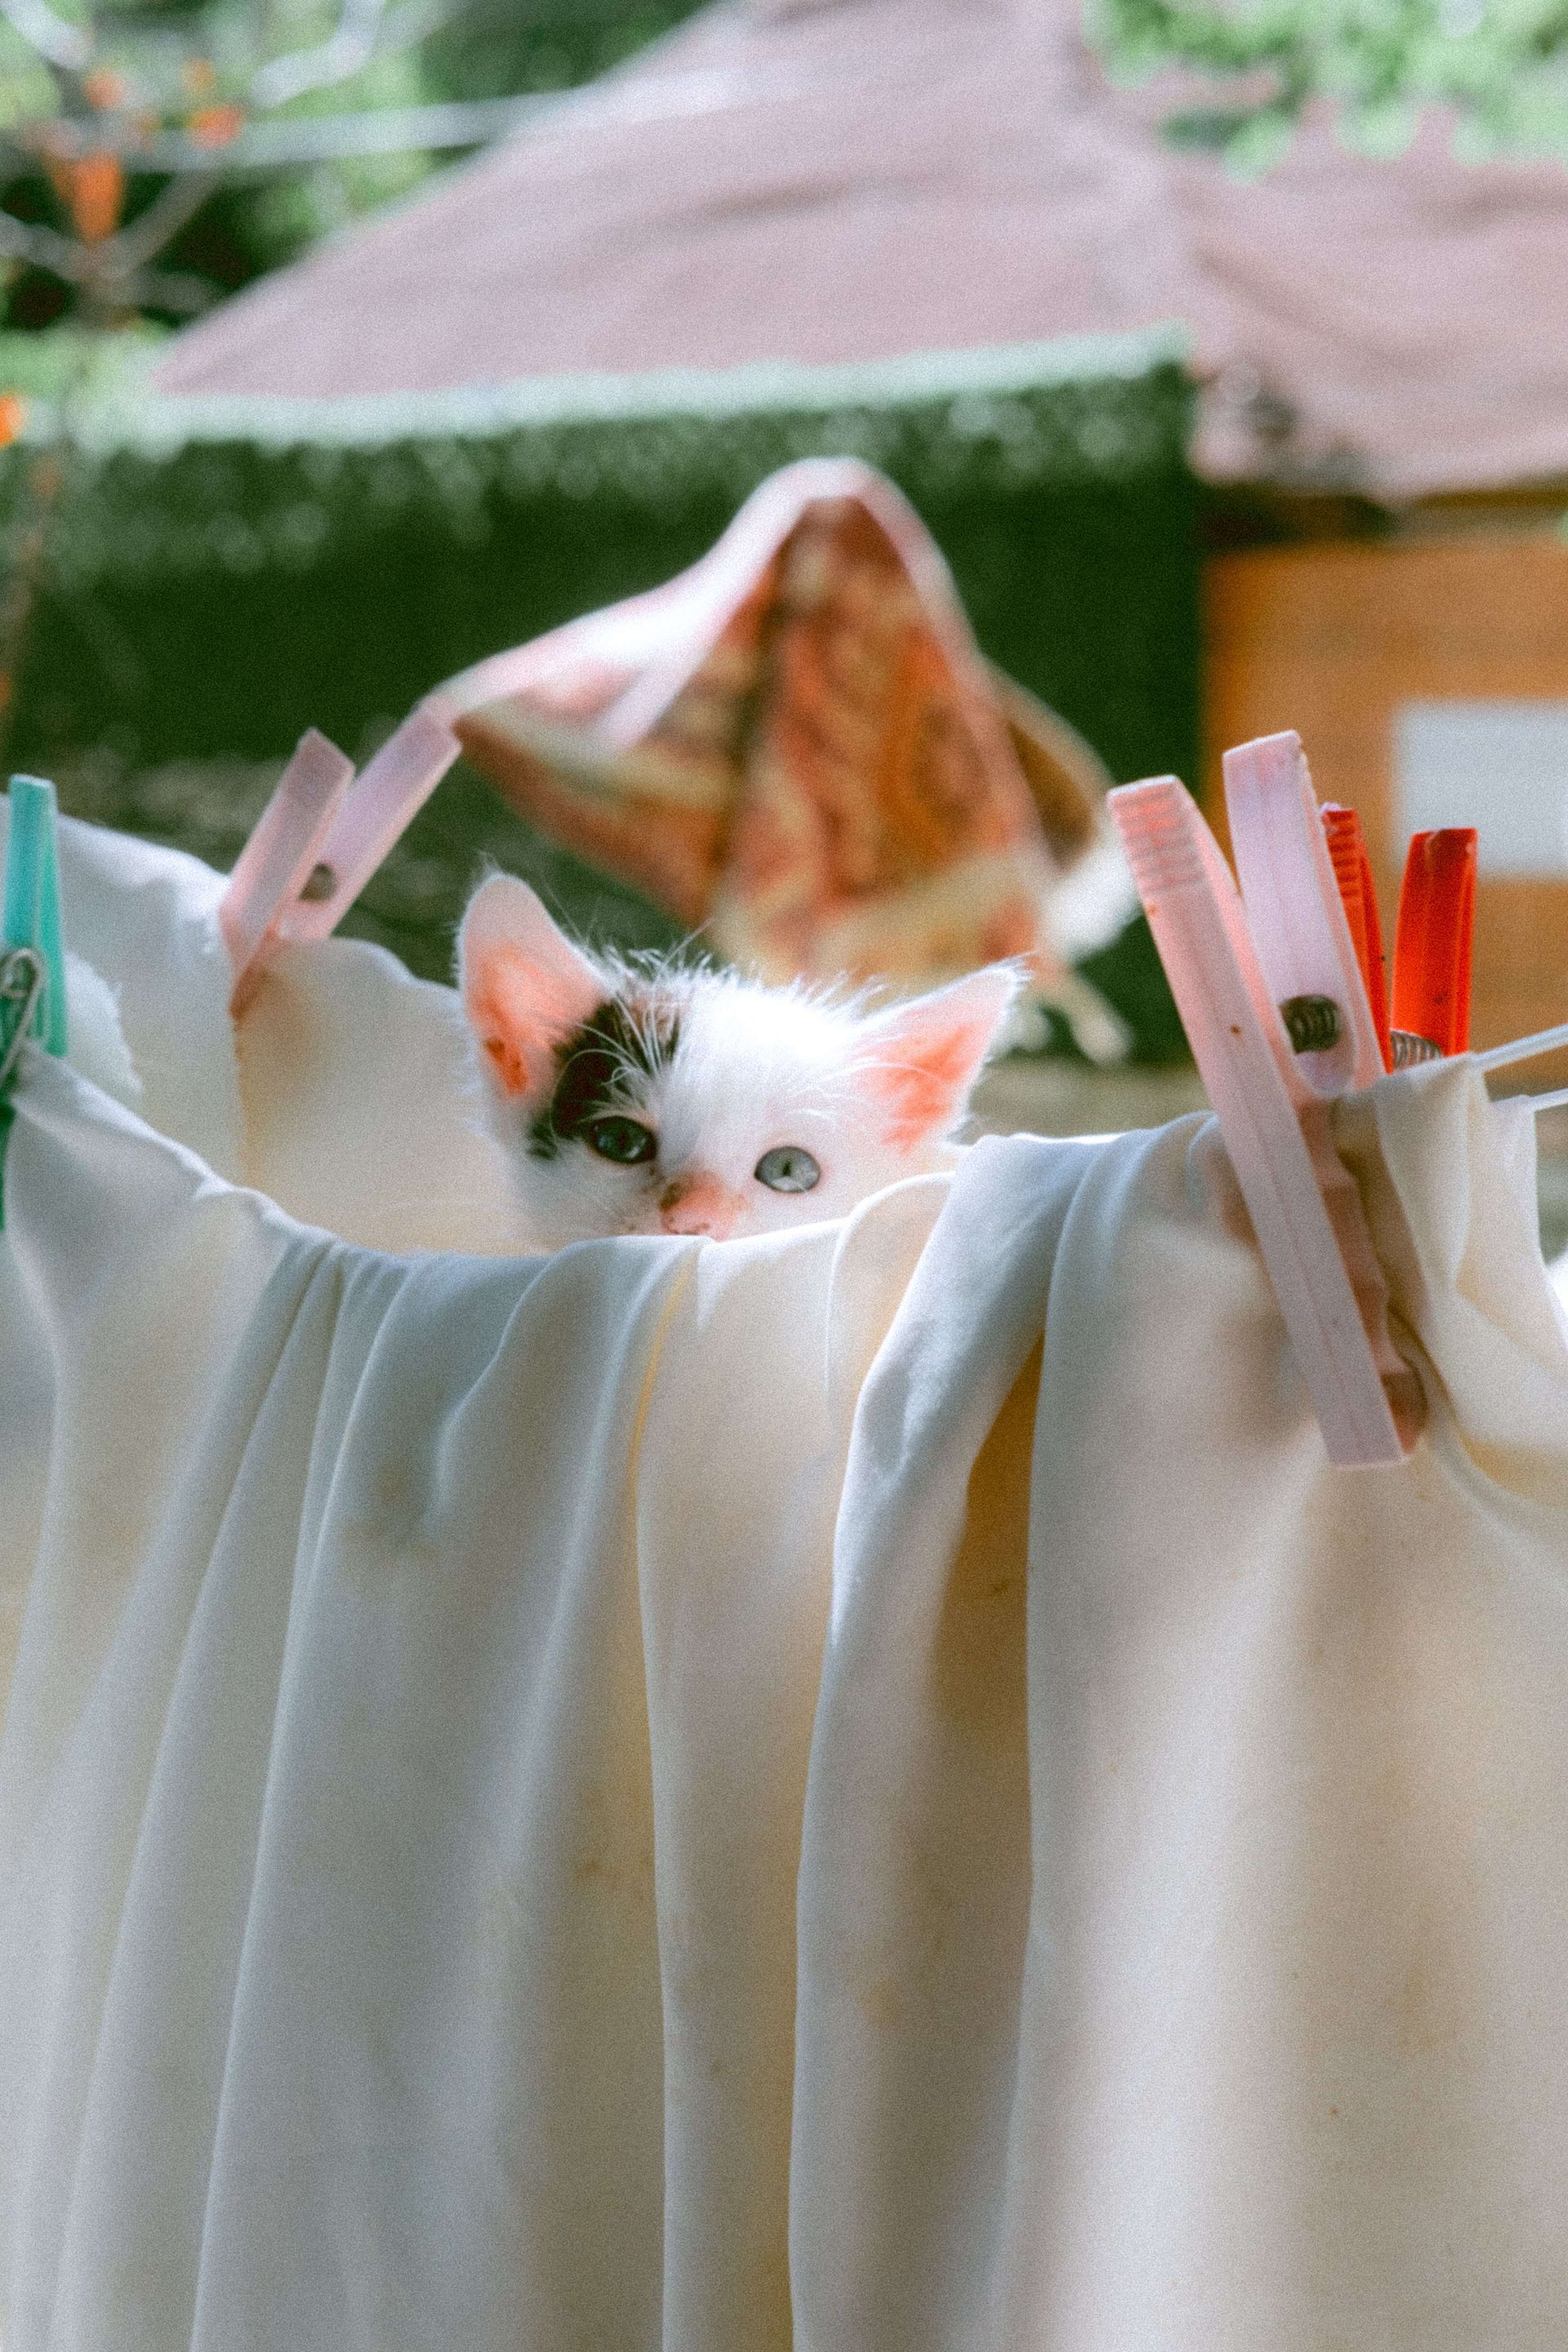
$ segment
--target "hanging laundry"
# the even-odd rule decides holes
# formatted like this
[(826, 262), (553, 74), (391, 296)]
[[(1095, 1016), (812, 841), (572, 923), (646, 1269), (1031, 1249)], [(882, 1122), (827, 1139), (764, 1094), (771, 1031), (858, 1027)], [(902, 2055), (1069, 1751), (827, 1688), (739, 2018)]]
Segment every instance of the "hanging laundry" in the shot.
[[(395, 957), (369, 942), (334, 940), (297, 945), (273, 963), (240, 1024), (230, 1018), (233, 971), (218, 919), (228, 879), (191, 856), (62, 816), (58, 828), (60, 890), (68, 947), (79, 949), (110, 987), (148, 1125), (195, 1151), (229, 1181), (256, 1186), (298, 1218), (372, 1247), (507, 1252), (520, 1245), (506, 1167), (483, 1131), (468, 1067), (468, 1038), (456, 992), (413, 978)], [(0, 860), (8, 838), (5, 798), (0, 794)]]
[(570, 625), (530, 649), (531, 659), (454, 723), (468, 757), (542, 828), (692, 925), (707, 921), (719, 951), (776, 980), (848, 973), (920, 983), (1013, 954), (1039, 954), (1054, 969), (1047, 911), (1053, 882), (1094, 845), (1096, 807), (1110, 777), (1065, 724), (980, 660), (941, 555), (907, 502), (868, 467), (822, 460), (787, 469), (759, 490), (708, 559), (664, 588)]
[(349, 763), (321, 735), (306, 735), (237, 868), (223, 916), (235, 957), (237, 1012), (279, 941), (326, 938), (460, 751), (542, 831), (707, 935), (720, 953), (773, 981), (856, 977), (918, 990), (1003, 957), (1027, 958), (1040, 999), (1058, 1007), (1090, 1059), (1117, 1060), (1130, 1042), (1119, 1018), (1069, 962), (1117, 936), (1136, 905), (1100, 805), (1110, 779), (1095, 753), (1064, 721), (982, 660), (936, 544), (895, 486), (865, 465), (846, 459), (801, 461), (765, 480), (706, 558), (666, 585), (481, 662), (431, 691), (352, 782)]
[[(114, 1087), (152, 1127), (231, 1183), (250, 1185), (300, 1220), (373, 1248), (510, 1255), (521, 1245), (506, 1161), (484, 1132), (469, 1072), (467, 1034), (456, 992), (413, 979), (395, 957), (366, 942), (331, 940), (292, 946), (272, 962), (242, 1024), (230, 1018), (233, 969), (218, 919), (226, 879), (193, 857), (64, 817), (57, 828), (60, 895), (66, 946), (90, 951), (89, 983), (104, 986), (134, 1085)], [(48, 1476), (52, 1379), (46, 1339), (10, 1251), (0, 1242), (0, 1689), (5, 1690)], [(8, 847), (8, 802), (0, 793), (0, 861)], [(99, 1080), (116, 1078), (100, 1055), (85, 1065)], [(76, 1059), (90, 1038), (79, 1023)]]
[(662, 2318), (688, 2311), (687, 2344), (779, 2343), (786, 2325), (795, 1885), (815, 1674), (826, 1633), (836, 1512), (853, 1402), (946, 1192), (945, 1177), (897, 1187), (853, 1220), (719, 1252), (694, 1242), (603, 1244), (541, 1261), (377, 1256), (293, 1223), (58, 1069), (32, 1066), (16, 1101), (9, 1242), (49, 1348), (54, 1410), (48, 1503), (26, 1602), (0, 1779), (0, 2330), (10, 2352), (56, 2338), (126, 2352), (261, 2341), (485, 2346), (658, 2344)]
[(1568, 1339), (1535, 1244), (1531, 1114), (1490, 1106), (1467, 1060), (1400, 1071), (1330, 1108), (1427, 1409), (1409, 1460), (1384, 1471), (1333, 1469), (1213, 1120), (1096, 1143), (994, 1142), (832, 1224), (730, 1245), (620, 1240), (538, 1262), (380, 1255), (302, 1227), (41, 1055), (16, 1091), (5, 1243), (48, 1352), (50, 1461), (0, 1760), (0, 2263), (6, 2352), (235, 2352), (258, 2343), (491, 2347), (854, 2345), (859, 2352), (1117, 2352), (1380, 2342), (1399, 2352), (1555, 2351), (1568, 2281), (1557, 2187), (1568, 2160)]

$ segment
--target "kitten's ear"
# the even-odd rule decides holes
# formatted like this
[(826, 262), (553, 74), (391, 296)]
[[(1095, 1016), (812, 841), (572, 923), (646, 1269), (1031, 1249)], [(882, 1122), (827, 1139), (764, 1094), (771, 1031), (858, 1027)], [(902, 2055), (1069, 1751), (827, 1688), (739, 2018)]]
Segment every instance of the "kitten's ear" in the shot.
[(492, 1084), (504, 1097), (524, 1099), (542, 1092), (552, 1072), (554, 1050), (560, 1042), (583, 1024), (611, 992), (606, 977), (557, 927), (532, 889), (513, 877), (497, 873), (483, 883), (468, 906), (458, 934), (458, 973), (464, 1008)]
[(867, 1090), (883, 1113), (887, 1140), (904, 1149), (942, 1139), (957, 1121), (994, 1038), (1024, 985), (1025, 974), (1017, 964), (998, 964), (980, 970), (952, 984), (875, 1015), (865, 1025), (857, 1055)]

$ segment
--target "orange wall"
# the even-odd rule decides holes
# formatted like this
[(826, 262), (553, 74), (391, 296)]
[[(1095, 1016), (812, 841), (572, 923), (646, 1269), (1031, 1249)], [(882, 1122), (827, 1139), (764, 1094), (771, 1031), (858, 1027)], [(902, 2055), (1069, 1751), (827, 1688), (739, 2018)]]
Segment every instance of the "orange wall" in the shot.
[[(1404, 842), (1394, 840), (1394, 715), (1409, 698), (1568, 698), (1568, 546), (1550, 530), (1427, 541), (1298, 547), (1227, 555), (1210, 562), (1205, 579), (1205, 806), (1215, 815), (1220, 751), (1228, 745), (1291, 726), (1300, 732), (1319, 795), (1360, 810), (1377, 877), (1385, 940), (1391, 950)], [(1568, 881), (1491, 877), (1478, 891), (1473, 1034), (1479, 1046), (1568, 1018)], [(1548, 1064), (1521, 1076), (1543, 1084)], [(1477, 821), (1485, 828), (1485, 800), (1478, 795)]]

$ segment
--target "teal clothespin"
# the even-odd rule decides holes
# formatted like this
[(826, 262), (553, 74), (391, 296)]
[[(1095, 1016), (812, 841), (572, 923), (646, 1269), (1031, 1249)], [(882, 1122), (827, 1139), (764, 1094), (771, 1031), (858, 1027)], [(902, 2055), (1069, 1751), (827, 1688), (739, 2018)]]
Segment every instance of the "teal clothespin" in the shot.
[[(0, 1166), (13, 1116), (7, 1098), (23, 1041), (30, 1035), (48, 1052), (63, 1056), (67, 1049), (67, 1000), (58, 895), (56, 794), (51, 782), (20, 774), (11, 779), (8, 797), (9, 823), (3, 901), (0, 905)], [(0, 1225), (4, 1223), (3, 1194), (0, 1191)]]

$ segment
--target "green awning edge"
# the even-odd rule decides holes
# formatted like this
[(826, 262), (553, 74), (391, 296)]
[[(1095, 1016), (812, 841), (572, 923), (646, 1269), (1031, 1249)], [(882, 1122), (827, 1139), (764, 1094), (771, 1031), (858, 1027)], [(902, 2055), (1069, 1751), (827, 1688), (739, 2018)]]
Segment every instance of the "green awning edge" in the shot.
[[(83, 419), (79, 436), (88, 446), (160, 455), (194, 443), (373, 447), (412, 440), (500, 436), (547, 426), (685, 420), (715, 422), (766, 415), (826, 415), (841, 409), (908, 408), (973, 395), (1016, 394), (1138, 379), (1190, 359), (1191, 337), (1184, 325), (1169, 321), (1123, 333), (1062, 337), (1024, 343), (925, 352), (871, 361), (826, 363), (764, 362), (716, 370), (672, 369), (625, 374), (596, 373), (342, 398), (303, 398), (252, 394), (165, 395), (134, 373), (122, 381)], [(52, 412), (40, 402), (24, 437), (47, 437), (53, 428)]]

